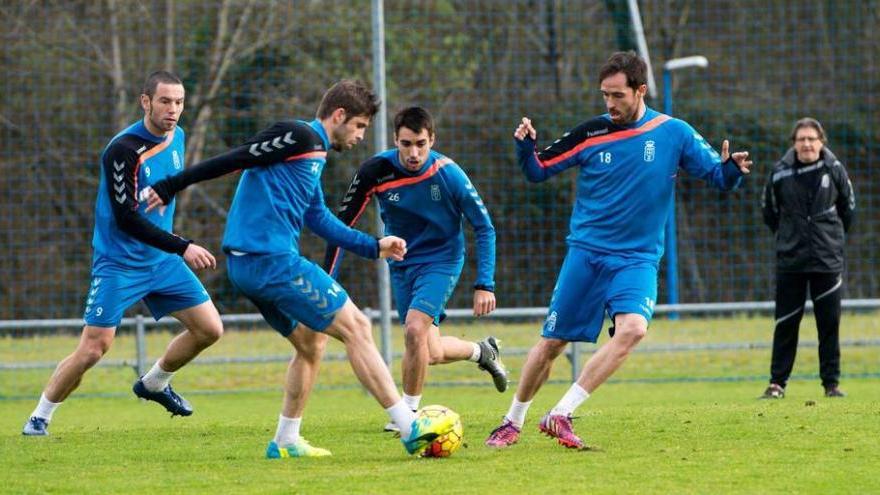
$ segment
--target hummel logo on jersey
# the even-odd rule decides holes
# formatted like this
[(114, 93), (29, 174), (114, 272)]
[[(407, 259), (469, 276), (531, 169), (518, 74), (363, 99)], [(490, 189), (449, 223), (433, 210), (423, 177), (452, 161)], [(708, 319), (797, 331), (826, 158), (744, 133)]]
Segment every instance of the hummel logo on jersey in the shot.
[(145, 145), (143, 145), (135, 152), (139, 155), (142, 154), (147, 149)]
[(264, 153), (268, 153), (273, 151), (276, 149), (282, 149), (288, 145), (296, 143), (296, 141), (292, 137), (292, 130), (283, 136), (278, 136), (270, 140), (266, 140), (259, 143), (252, 144), (249, 148), (249, 153), (255, 156), (260, 156)]
[(588, 137), (592, 137), (600, 135), (606, 134), (610, 131), (609, 130), (608, 128), (603, 128), (598, 130), (592, 131), (588, 131), (586, 135)]
[(113, 166), (116, 171), (117, 172), (113, 172), (114, 183), (113, 187), (116, 192), (114, 198), (119, 204), (123, 204), (126, 201), (127, 197), (124, 191), (125, 189), (124, 178), (124, 174), (120, 174), (116, 173), (121, 171), (125, 167), (124, 163), (119, 163), (114, 160)]
[(394, 179), (395, 175), (392, 173), (388, 175), (377, 180), (377, 183), (381, 184), (382, 183), (386, 182), (386, 181)]
[(319, 172), (320, 166), (320, 162), (312, 162), (311, 171), (313, 174), (317, 175)]

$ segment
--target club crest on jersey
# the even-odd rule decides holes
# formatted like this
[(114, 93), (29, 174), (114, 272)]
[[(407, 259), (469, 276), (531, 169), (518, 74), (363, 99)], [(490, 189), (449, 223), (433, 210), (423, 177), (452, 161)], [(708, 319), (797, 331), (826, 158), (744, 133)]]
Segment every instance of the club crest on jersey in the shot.
[(173, 150), (172, 155), (173, 165), (176, 170), (180, 170), (182, 167), (181, 159), (177, 150)]
[(652, 139), (645, 142), (644, 151), (644, 162), (653, 162), (655, 158), (655, 151), (656, 153), (655, 143)]
[(432, 184), (430, 189), (431, 199), (434, 201), (440, 201), (441, 197), (440, 188), (438, 184)]

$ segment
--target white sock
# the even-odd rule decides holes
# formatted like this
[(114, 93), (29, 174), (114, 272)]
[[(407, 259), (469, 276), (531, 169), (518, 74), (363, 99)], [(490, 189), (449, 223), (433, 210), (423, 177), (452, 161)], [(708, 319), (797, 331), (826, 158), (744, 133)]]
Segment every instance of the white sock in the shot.
[(481, 350), (480, 346), (476, 343), (472, 343), (473, 347), (473, 352), (469, 359), (467, 360), (474, 362), (478, 362), (481, 356)]
[(401, 437), (405, 439), (410, 436), (412, 429), (412, 423), (415, 418), (415, 414), (403, 400), (401, 400), (385, 410), (391, 419), (400, 429)]
[(526, 414), (532, 402), (533, 401), (521, 402), (517, 400), (516, 395), (514, 397), (509, 410), (505, 417), (520, 429), (524, 423)]
[(404, 392), (402, 399), (411, 410), (414, 411), (418, 410), (422, 396), (423, 395), (408, 395)]
[(282, 446), (294, 445), (300, 438), (300, 429), (302, 418), (289, 418), (279, 414), (279, 419), (274, 440), (277, 445)]
[(591, 395), (577, 383), (573, 383), (572, 385), (555, 407), (551, 410), (551, 414), (568, 415), (572, 415), (575, 409), (583, 403)]
[(51, 402), (46, 398), (45, 394), (41, 394), (38, 404), (33, 412), (32, 411), (31, 417), (37, 417), (45, 419), (49, 423), (55, 410), (62, 402)]
[(169, 372), (162, 369), (159, 364), (158, 360), (149, 371), (142, 377), (142, 381), (146, 389), (153, 392), (158, 392), (164, 390), (168, 385), (175, 372)]

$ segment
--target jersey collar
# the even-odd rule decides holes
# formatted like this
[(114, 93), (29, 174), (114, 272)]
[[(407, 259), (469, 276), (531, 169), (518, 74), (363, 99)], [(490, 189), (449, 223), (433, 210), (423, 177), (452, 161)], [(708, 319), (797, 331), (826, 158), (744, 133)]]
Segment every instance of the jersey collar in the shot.
[(321, 138), (323, 142), (325, 151), (330, 149), (330, 144), (329, 139), (323, 126), (319, 119), (315, 119), (308, 123)]

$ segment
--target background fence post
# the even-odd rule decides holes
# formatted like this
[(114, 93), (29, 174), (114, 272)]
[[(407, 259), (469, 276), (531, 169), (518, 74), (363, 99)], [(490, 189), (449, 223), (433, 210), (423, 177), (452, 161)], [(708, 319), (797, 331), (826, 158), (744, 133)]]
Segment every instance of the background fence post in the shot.
[(578, 378), (580, 372), (579, 368), (580, 352), (579, 342), (572, 342), (569, 353), (569, 358), (571, 362), (571, 368), (572, 382), (576, 382)]
[(136, 368), (137, 376), (140, 377), (146, 372), (146, 364), (147, 356), (145, 336), (145, 326), (143, 314), (137, 314), (135, 318), (136, 330)]

